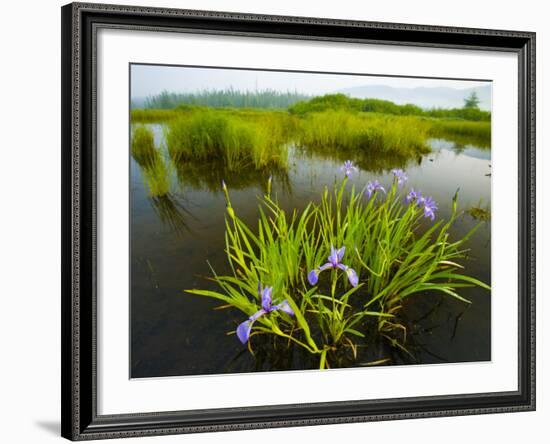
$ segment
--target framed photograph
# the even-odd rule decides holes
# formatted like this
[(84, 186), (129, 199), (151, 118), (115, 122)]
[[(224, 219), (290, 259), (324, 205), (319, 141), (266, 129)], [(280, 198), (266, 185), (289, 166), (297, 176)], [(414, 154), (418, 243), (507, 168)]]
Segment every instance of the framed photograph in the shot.
[(535, 33), (510, 31), (74, 3), (62, 7), (62, 436), (78, 440), (535, 410)]

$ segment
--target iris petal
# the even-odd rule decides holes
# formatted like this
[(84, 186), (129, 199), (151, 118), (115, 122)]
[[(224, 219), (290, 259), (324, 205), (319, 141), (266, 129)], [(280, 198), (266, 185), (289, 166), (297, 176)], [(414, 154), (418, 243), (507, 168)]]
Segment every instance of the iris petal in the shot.
[(338, 252), (332, 245), (330, 249), (330, 254), (327, 259), (335, 267), (338, 262)]
[(338, 261), (341, 261), (343, 258), (345, 251), (345, 246), (343, 246), (338, 250), (337, 251), (337, 257)]
[(254, 322), (260, 317), (267, 313), (268, 312), (262, 309), (252, 315), (249, 319), (249, 321)]
[(272, 307), (272, 287), (265, 287), (262, 292), (261, 295), (261, 304), (263, 309), (267, 312), (271, 311)]
[(308, 273), (308, 280), (311, 285), (316, 285), (318, 281), (318, 276), (320, 271), (318, 269), (314, 269)]
[(346, 270), (346, 273), (348, 277), (348, 279), (350, 283), (353, 287), (356, 287), (358, 284), (359, 279), (357, 274), (355, 270), (351, 268), (348, 267)]
[(240, 341), (244, 344), (249, 340), (250, 335), (253, 324), (256, 320), (268, 312), (262, 309), (255, 313), (248, 319), (240, 324), (239, 325), (236, 330), (236, 333)]
[(247, 320), (239, 324), (239, 325), (236, 330), (236, 333), (238, 337), (242, 344), (246, 344), (248, 342), (253, 322), (249, 320)]
[(273, 310), (280, 310), (292, 316), (294, 316), (295, 315), (287, 300), (284, 300), (283, 302), (273, 307)]

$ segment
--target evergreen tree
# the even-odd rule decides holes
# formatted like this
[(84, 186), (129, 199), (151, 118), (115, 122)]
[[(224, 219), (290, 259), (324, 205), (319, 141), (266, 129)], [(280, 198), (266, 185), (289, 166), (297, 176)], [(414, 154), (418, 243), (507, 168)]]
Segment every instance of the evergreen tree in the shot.
[(468, 97), (464, 99), (464, 108), (473, 109), (479, 109), (479, 105), (480, 101), (476, 92), (477, 91), (473, 91)]

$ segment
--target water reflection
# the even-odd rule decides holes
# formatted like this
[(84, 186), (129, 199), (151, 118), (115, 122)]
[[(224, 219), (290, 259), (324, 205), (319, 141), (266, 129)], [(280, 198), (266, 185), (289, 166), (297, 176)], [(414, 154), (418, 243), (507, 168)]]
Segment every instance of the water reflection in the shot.
[(210, 192), (220, 192), (222, 180), (232, 189), (244, 189), (252, 187), (258, 187), (265, 190), (264, 188), (270, 175), (280, 183), (284, 188), (286, 192), (292, 191), (287, 168), (256, 168), (251, 164), (245, 164), (236, 172), (227, 168), (223, 161), (211, 161), (207, 163), (203, 162), (180, 161), (173, 163), (178, 183), (181, 189), (192, 188), (198, 190), (207, 190)]
[(153, 197), (150, 199), (152, 207), (159, 218), (166, 226), (173, 230), (176, 234), (181, 235), (187, 231), (191, 231), (190, 227), (187, 221), (187, 217), (193, 217), (192, 214), (175, 195), (169, 193), (164, 195)]
[(451, 151), (457, 155), (463, 155), (480, 159), (489, 160), (491, 159), (491, 154), (490, 149), (481, 149), (477, 146), (472, 143), (459, 143), (455, 140), (437, 139), (430, 139), (429, 143), (432, 149), (432, 151), (436, 152), (442, 150), (446, 150)]
[(313, 159), (318, 158), (332, 160), (333, 162), (340, 163), (350, 160), (363, 171), (379, 174), (386, 172), (394, 168), (398, 168), (405, 169), (408, 165), (415, 164), (420, 165), (422, 161), (422, 155), (391, 153), (385, 153), (382, 155), (369, 150), (331, 150), (310, 148), (306, 146), (300, 147), (294, 147), (294, 156), (299, 153), (300, 157), (304, 159)]

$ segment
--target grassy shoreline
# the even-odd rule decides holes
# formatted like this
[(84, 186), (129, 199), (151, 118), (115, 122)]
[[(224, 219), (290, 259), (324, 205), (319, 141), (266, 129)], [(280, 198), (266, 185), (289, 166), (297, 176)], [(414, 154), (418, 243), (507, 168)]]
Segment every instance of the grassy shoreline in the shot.
[[(292, 142), (311, 148), (366, 149), (378, 152), (401, 154), (421, 154), (429, 151), (426, 141), (430, 138), (444, 138), (462, 143), (468, 142), (483, 148), (491, 148), (491, 122), (406, 115), (387, 114), (375, 112), (354, 112), (347, 110), (328, 110), (313, 112), (300, 116), (283, 111), (255, 109), (241, 109), (194, 107), (185, 106), (174, 110), (151, 109), (131, 110), (131, 124), (156, 123), (165, 124), (169, 130), (167, 138), (174, 151), (178, 151), (202, 155), (208, 153), (215, 155), (231, 147), (238, 151), (247, 146), (249, 151), (264, 153), (267, 146), (271, 152), (276, 147)], [(213, 124), (215, 133), (210, 138), (205, 131)], [(266, 161), (253, 156), (254, 162), (262, 164)], [(254, 142), (259, 147), (253, 148)]]

